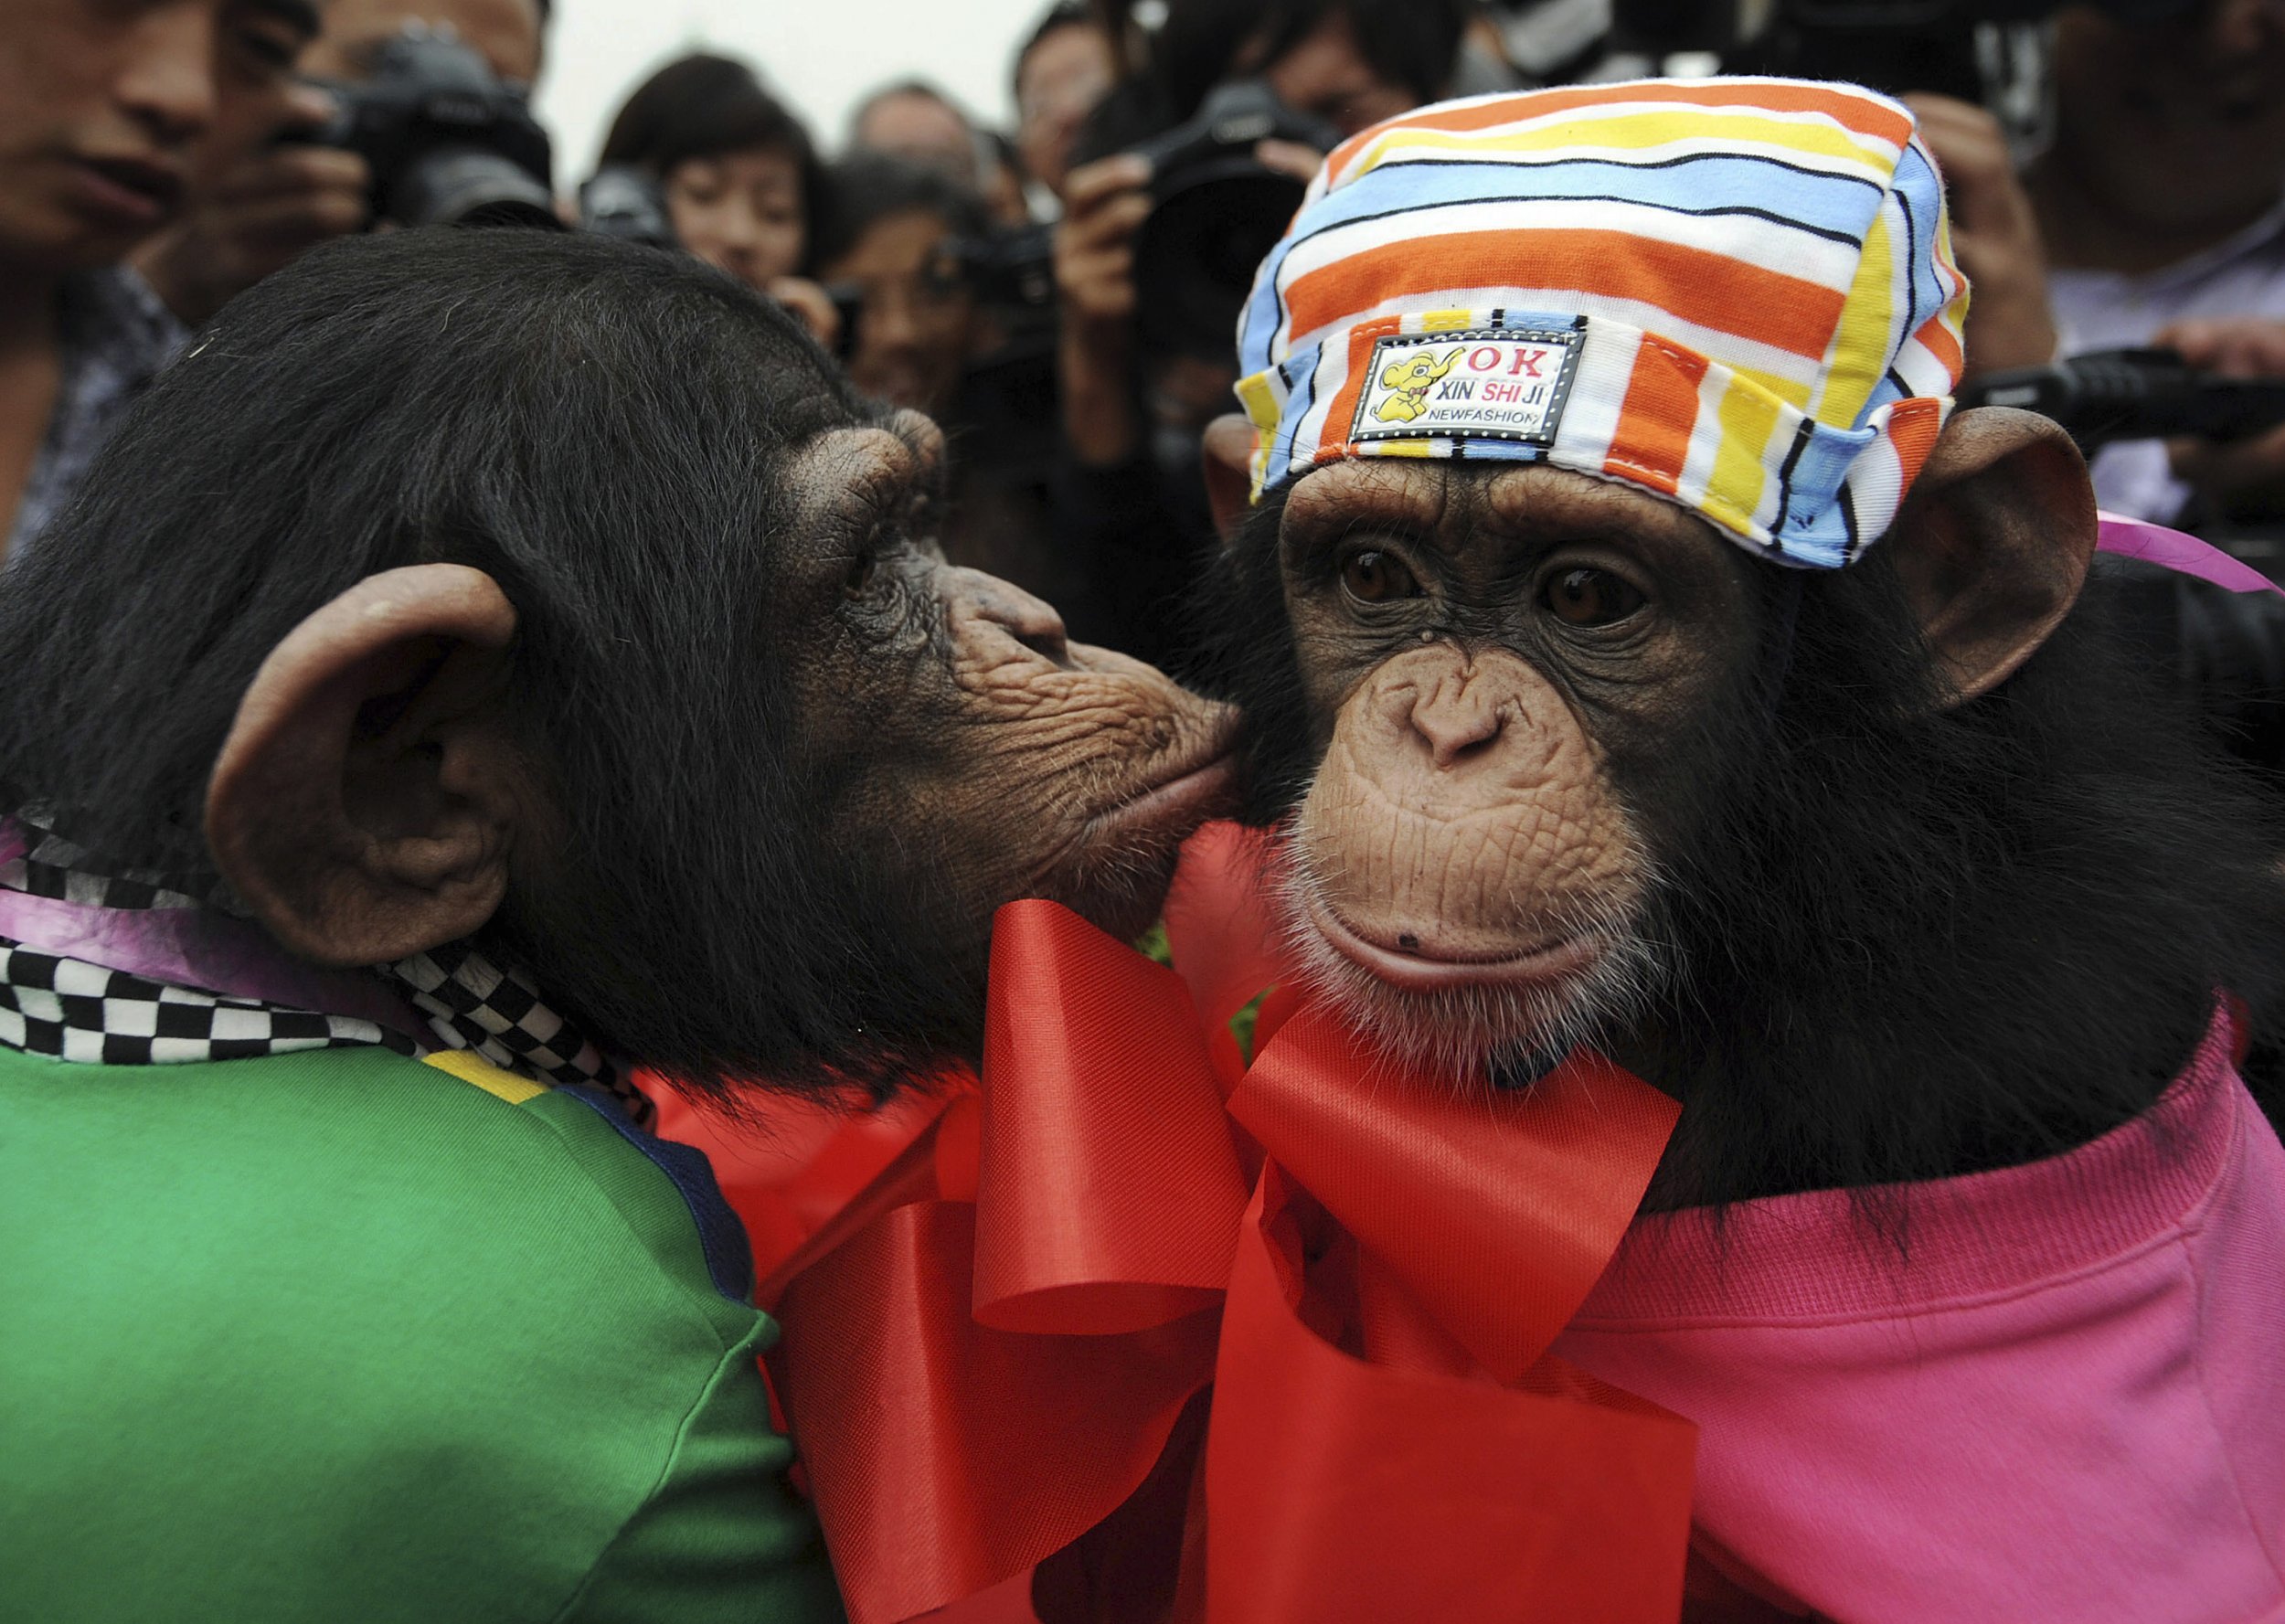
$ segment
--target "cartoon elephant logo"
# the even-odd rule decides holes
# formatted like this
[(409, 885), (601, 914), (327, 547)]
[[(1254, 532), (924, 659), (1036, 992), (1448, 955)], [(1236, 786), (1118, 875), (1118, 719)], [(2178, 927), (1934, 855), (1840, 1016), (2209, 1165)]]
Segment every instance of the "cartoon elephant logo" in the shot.
[(1394, 391), (1375, 409), (1374, 416), (1383, 421), (1408, 422), (1422, 415), (1429, 389), (1451, 369), (1465, 347), (1456, 345), (1439, 362), (1425, 353), (1393, 361), (1381, 372), (1377, 381), (1383, 388)]

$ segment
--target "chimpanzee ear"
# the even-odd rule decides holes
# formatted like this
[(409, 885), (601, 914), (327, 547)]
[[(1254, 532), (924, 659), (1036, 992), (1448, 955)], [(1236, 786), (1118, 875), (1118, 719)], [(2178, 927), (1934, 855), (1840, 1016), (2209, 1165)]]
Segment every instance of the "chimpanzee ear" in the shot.
[(1882, 546), (1894, 558), (1952, 692), (1952, 704), (1987, 693), (2017, 670), (2058, 625), (2078, 598), (2090, 563), (2097, 530), (2094, 499), (2083, 460), (2068, 436), (2049, 419), (2012, 409), (1988, 408), (1959, 411), (1947, 423)]
[(470, 934), (492, 917), (505, 892), (509, 852), (533, 796), (504, 712), (507, 652), (516, 614), (493, 578), (463, 566), (434, 564), (392, 569), (364, 579), (305, 619), (271, 651), (246, 692), (209, 780), (205, 813), (206, 836), (222, 876), (279, 940), (303, 957), (335, 966), (387, 962)]
[(1203, 465), (1209, 503), (1217, 531), (1227, 544), (1245, 516), (1249, 505), (1251, 492), (1251, 458), (1256, 441), (1256, 430), (1250, 420), (1240, 414), (1229, 414), (1216, 418), (1205, 431)]

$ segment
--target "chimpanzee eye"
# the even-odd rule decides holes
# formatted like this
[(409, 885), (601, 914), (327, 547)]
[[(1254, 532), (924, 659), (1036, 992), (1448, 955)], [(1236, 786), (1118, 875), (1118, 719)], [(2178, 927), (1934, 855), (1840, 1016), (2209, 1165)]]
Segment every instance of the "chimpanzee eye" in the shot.
[(1559, 620), (1577, 627), (1608, 626), (1628, 617), (1646, 601), (1639, 590), (1611, 572), (1590, 568), (1578, 568), (1564, 571), (1551, 579), (1542, 591), (1542, 601)]
[(1364, 602), (1378, 602), (1402, 598), (1421, 596), (1419, 584), (1408, 567), (1394, 555), (1375, 548), (1352, 553), (1341, 565), (1341, 578), (1350, 597)]

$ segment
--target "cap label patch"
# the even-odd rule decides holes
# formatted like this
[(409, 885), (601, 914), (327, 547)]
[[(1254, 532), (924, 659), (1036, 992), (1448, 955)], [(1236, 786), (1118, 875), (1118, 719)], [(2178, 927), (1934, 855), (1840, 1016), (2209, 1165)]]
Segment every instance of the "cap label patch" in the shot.
[(1577, 366), (1583, 334), (1576, 325), (1558, 328), (1494, 328), (1393, 336), (1376, 342), (1350, 436), (1353, 441), (1431, 438), (1489, 439), (1548, 446), (1556, 436)]

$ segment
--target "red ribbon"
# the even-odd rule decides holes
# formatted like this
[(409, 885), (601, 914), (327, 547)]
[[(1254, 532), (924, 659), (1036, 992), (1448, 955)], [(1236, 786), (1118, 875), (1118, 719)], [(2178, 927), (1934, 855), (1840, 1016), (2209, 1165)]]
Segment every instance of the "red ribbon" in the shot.
[[(1049, 902), (1015, 902), (996, 916), (983, 1078), (763, 1288), (793, 1331), (771, 1364), (856, 1624), (904, 1620), (1003, 1584), (1071, 1547), (1100, 1576), (1143, 1549), (1176, 1614), (1217, 1623), (1391, 1618), (1674, 1620), (1680, 1608), (1695, 1441), (1691, 1425), (1546, 1355), (1631, 1220), (1676, 1117), (1674, 1102), (1606, 1061), (1577, 1056), (1528, 1091), (1492, 1096), (1392, 1067), (1322, 1013), (1304, 1008), (1277, 1026), (1242, 1077), (1209, 1053), (1257, 955), (1228, 939), (1252, 917), (1231, 871), (1206, 888), (1219, 913), (1218, 944), (1177, 934), (1192, 986)], [(1210, 1384), (1202, 1475), (1193, 1477), (1186, 1407)], [(1099, 1617), (1142, 1605), (1100, 1576)]]

